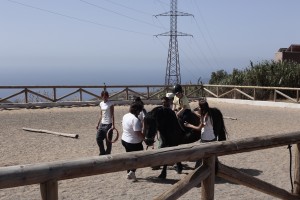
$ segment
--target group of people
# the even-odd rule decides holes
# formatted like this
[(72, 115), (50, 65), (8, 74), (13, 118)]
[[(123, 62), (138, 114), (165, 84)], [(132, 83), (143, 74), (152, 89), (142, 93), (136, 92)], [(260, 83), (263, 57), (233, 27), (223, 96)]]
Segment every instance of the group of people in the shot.
[[(181, 85), (178, 84), (174, 86), (172, 93), (166, 93), (168, 94), (161, 99), (163, 108), (172, 109), (176, 114), (179, 120), (183, 120), (185, 126), (191, 129), (201, 130), (201, 138), (200, 142), (205, 142), (216, 141), (217, 138), (214, 132), (212, 119), (209, 115), (209, 106), (205, 98), (199, 99), (199, 109), (193, 112), (199, 116), (200, 122), (199, 126), (192, 125), (185, 121), (185, 117), (190, 111), (192, 113), (188, 98), (184, 95), (183, 90)], [(144, 136), (142, 130), (142, 122), (146, 112), (144, 108), (144, 104), (140, 97), (136, 97), (131, 104), (128, 113), (123, 116), (122, 121), (122, 134), (121, 141), (126, 152), (139, 151), (143, 150), (143, 144)], [(115, 126), (114, 107), (113, 103), (109, 99), (109, 94), (105, 89), (101, 94), (102, 101), (100, 103), (100, 117), (96, 128), (97, 130), (96, 140), (99, 148), (99, 155), (106, 155), (111, 153), (112, 147), (111, 139), (112, 139), (113, 130)], [(137, 182), (135, 174), (136, 169), (127, 170), (127, 178)], [(104, 141), (105, 141), (106, 147), (105, 149)]]
[[(122, 135), (122, 144), (126, 152), (139, 151), (143, 150), (143, 144), (144, 136), (142, 132), (142, 121), (145, 116), (146, 112), (144, 108), (144, 104), (139, 96), (131, 103), (128, 113), (123, 116), (122, 121), (122, 126), (123, 130)], [(102, 101), (99, 103), (100, 109), (100, 115), (98, 123), (96, 127), (97, 130), (96, 139), (99, 149), (99, 155), (104, 155), (111, 154), (112, 146), (111, 140), (113, 136), (113, 130), (115, 126), (114, 107), (113, 103), (109, 99), (109, 94), (105, 89), (101, 94)], [(127, 178), (135, 181), (137, 180), (135, 174), (136, 169), (127, 170)], [(106, 145), (105, 149), (104, 140)]]

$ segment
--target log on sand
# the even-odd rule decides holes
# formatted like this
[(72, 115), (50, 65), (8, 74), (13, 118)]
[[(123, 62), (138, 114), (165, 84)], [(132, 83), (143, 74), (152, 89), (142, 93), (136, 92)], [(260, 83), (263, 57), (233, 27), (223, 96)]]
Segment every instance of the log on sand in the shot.
[(237, 118), (227, 116), (223, 116), (223, 119), (226, 119), (237, 120)]
[(38, 129), (27, 128), (23, 127), (22, 129), (26, 131), (35, 132), (44, 133), (57, 135), (67, 137), (77, 138), (76, 139), (80, 136), (77, 134), (63, 133), (50, 131), (46, 130)]

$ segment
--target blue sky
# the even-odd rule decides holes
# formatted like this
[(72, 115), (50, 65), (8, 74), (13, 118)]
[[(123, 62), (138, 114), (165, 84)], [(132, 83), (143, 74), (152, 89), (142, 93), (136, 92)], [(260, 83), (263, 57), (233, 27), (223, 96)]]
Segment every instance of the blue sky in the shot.
[[(34, 0), (0, 0), (0, 85), (97, 85), (105, 83), (109, 85), (142, 84), (164, 84), (165, 73), (167, 60), (169, 37), (153, 37), (155, 35), (169, 31), (170, 17), (154, 17), (154, 15), (170, 11), (170, 0)], [(288, 47), (292, 44), (300, 44), (299, 8), (300, 0), (289, 0), (285, 1), (275, 0), (229, 0), (225, 1), (215, 0), (178, 0), (178, 11), (189, 13), (195, 17), (178, 17), (178, 31), (194, 35), (191, 37), (178, 37), (179, 51), (182, 83), (196, 83), (199, 78), (206, 79), (210, 77), (211, 72), (223, 69), (230, 73), (233, 68), (243, 69), (249, 66), (250, 60), (255, 63), (260, 61), (273, 59), (276, 51), (282, 47)]]

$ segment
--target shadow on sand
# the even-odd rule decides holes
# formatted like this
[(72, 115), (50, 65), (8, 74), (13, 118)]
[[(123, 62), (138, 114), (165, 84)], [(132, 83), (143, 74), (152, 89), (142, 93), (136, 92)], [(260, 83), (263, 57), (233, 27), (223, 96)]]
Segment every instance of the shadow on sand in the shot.
[[(167, 179), (162, 179), (155, 176), (150, 176), (150, 177), (139, 179), (149, 182), (164, 184), (170, 184), (172, 185), (179, 181), (181, 179), (171, 179), (165, 178)], [(262, 172), (262, 171), (255, 169), (237, 168), (233, 168), (243, 173), (247, 174), (251, 176), (259, 176)], [(216, 176), (215, 184), (223, 184), (225, 183), (236, 184)], [(186, 164), (183, 164), (183, 169), (186, 170), (194, 170), (194, 168), (190, 167)], [(169, 165), (168, 170), (174, 170), (174, 167), (172, 166), (170, 167)], [(184, 172), (182, 173), (187, 175), (190, 172)], [(154, 169), (160, 171), (163, 168), (158, 168), (160, 169)]]

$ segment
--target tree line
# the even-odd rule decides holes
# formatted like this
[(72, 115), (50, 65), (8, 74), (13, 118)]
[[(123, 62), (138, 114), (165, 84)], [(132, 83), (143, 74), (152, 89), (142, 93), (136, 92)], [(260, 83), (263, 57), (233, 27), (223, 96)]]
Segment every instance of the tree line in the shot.
[(234, 68), (231, 74), (226, 72), (225, 70), (220, 70), (212, 73), (208, 84), (227, 85), (257, 86), (278, 87), (289, 87), (300, 88), (300, 64), (292, 61), (277, 62), (273, 60), (269, 61), (265, 60), (255, 64), (250, 60), (250, 66), (245, 69), (241, 70)]
[[(212, 73), (208, 84), (219, 85), (228, 85), (251, 86), (278, 87), (300, 88), (300, 63), (289, 61), (277, 62), (273, 60), (269, 61), (268, 60), (264, 60), (255, 64), (250, 60), (250, 66), (246, 68), (241, 70), (234, 68), (232, 73), (228, 73), (224, 70), (220, 70)], [(266, 100), (267, 99), (272, 99), (274, 95), (274, 92), (269, 90), (260, 90), (257, 94), (257, 98)], [(287, 91), (286, 94), (292, 97), (296, 98), (297, 95), (295, 91)], [(222, 89), (222, 92), (227, 92), (225, 91), (229, 89)], [(245, 92), (249, 92), (248, 88)]]

